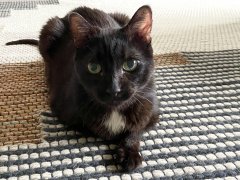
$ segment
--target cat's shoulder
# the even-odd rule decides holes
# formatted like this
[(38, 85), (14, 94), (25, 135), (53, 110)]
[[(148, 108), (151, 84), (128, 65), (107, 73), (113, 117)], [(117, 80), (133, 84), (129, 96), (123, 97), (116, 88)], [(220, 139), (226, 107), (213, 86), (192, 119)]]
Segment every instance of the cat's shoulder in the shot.
[(60, 39), (63, 35), (66, 29), (66, 25), (65, 25), (63, 20), (60, 18), (56, 16), (48, 20), (46, 24), (43, 27), (40, 33), (39, 40), (39, 48), (40, 52), (43, 56), (43, 57), (47, 55), (46, 53), (51, 49), (58, 39)]

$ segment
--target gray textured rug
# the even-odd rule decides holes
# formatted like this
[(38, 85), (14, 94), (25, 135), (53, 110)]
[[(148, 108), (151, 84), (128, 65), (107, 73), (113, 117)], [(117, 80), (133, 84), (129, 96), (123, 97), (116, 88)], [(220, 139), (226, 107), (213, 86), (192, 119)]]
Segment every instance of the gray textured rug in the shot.
[(37, 7), (37, 4), (45, 5), (50, 4), (58, 4), (58, 0), (20, 0), (22, 1), (14, 0), (2, 0), (4, 1), (0, 1), (0, 17), (5, 17), (10, 16), (10, 11), (11, 9), (20, 10), (29, 9), (33, 9)]
[(178, 66), (180, 65), (158, 68), (156, 70), (156, 81), (161, 113), (160, 118), (161, 121), (154, 128), (143, 135), (141, 143), (141, 153), (145, 159), (143, 165), (130, 174), (125, 174), (119, 173), (121, 168), (114, 159), (114, 152), (116, 145), (106, 141), (92, 137), (87, 137), (79, 133), (72, 131), (68, 131), (54, 118), (42, 116), (42, 121), (43, 131), (46, 142), (36, 145), (25, 145), (27, 144), (0, 147), (0, 177), (4, 179), (18, 177), (21, 179), (45, 179), (49, 178), (58, 179), (99, 179), (157, 179), (161, 178), (168, 179), (198, 179), (231, 177), (240, 178), (240, 58), (240, 50), (227, 50), (229, 51), (207, 52), (186, 52), (182, 53), (191, 64)]

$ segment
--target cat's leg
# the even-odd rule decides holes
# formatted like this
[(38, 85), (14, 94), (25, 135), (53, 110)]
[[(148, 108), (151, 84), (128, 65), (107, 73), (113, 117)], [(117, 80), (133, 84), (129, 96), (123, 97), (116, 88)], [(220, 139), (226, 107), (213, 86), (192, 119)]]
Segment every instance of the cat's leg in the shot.
[(118, 157), (120, 162), (122, 166), (125, 171), (130, 171), (141, 165), (143, 159), (139, 153), (140, 141), (140, 134), (135, 132), (133, 133), (128, 133), (120, 142), (118, 152)]

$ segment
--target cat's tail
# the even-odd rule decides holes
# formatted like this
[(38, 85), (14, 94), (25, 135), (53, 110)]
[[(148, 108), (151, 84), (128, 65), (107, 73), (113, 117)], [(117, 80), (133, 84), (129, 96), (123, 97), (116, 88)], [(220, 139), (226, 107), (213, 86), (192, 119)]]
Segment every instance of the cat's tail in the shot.
[(39, 41), (34, 39), (20, 39), (22, 40), (11, 41), (6, 43), (6, 45), (13, 45), (26, 44), (38, 46), (39, 45)]

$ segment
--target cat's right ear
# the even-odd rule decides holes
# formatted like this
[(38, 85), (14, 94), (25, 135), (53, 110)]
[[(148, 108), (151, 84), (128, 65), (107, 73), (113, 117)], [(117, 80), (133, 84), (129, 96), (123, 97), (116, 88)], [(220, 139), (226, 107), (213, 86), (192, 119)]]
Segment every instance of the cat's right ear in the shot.
[(70, 26), (70, 30), (73, 37), (74, 43), (76, 47), (80, 47), (92, 36), (98, 32), (98, 29), (89, 24), (86, 19), (79, 14), (75, 12), (73, 12), (69, 14), (68, 18)]

